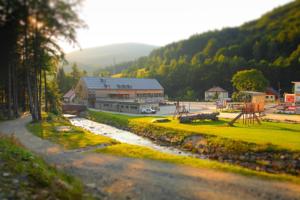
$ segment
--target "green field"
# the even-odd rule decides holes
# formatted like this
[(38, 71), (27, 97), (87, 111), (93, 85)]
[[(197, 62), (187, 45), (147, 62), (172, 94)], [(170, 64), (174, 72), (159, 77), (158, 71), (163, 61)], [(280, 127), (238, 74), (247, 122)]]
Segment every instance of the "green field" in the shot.
[[(72, 126), (70, 122), (64, 118), (60, 117), (51, 114), (48, 116), (44, 116), (43, 122), (31, 123), (26, 126), (33, 134), (44, 139), (47, 139), (55, 143), (61, 144), (64, 148), (69, 149), (83, 148), (89, 146), (94, 146), (102, 144), (114, 144), (118, 143), (114, 140), (104, 136), (94, 134), (90, 132), (78, 127)], [(65, 132), (57, 132), (54, 128), (60, 126), (71, 126), (71, 131)]]
[(279, 123), (273, 122), (264, 122), (260, 125), (256, 124), (252, 125), (245, 125), (239, 122), (236, 123), (234, 127), (228, 126), (228, 120), (222, 119), (216, 122), (208, 121), (197, 122), (190, 124), (180, 124), (177, 119), (173, 119), (169, 116), (170, 122), (160, 123), (154, 123), (150, 122), (156, 117), (135, 117), (118, 114), (114, 114), (110, 113), (90, 111), (91, 118), (97, 121), (114, 123), (119, 125), (125, 127), (138, 125), (139, 126), (150, 124), (153, 126), (167, 128), (171, 130), (178, 130), (186, 136), (195, 134), (212, 135), (220, 137), (229, 139), (242, 141), (250, 143), (254, 143), (262, 145), (271, 144), (281, 149), (285, 149), (293, 151), (300, 151), (300, 124)]

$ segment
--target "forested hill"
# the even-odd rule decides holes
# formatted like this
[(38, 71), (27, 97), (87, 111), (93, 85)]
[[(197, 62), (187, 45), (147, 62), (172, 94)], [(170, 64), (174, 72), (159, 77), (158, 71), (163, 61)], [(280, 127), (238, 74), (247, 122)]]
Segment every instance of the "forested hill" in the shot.
[(97, 47), (84, 49), (80, 51), (71, 52), (66, 55), (66, 58), (70, 64), (64, 67), (66, 71), (70, 71), (72, 67), (70, 67), (73, 63), (77, 63), (78, 67), (82, 70), (86, 70), (87, 72), (91, 72), (103, 67), (106, 67), (114, 64), (115, 63), (124, 62), (136, 59), (142, 56), (148, 56), (152, 50), (156, 48), (156, 46), (144, 44), (136, 43), (124, 43), (120, 44), (115, 44)]
[(126, 65), (128, 67), (117, 76), (143, 77), (153, 77), (158, 79), (165, 88), (166, 93), (172, 97), (202, 98), (206, 89), (216, 85), (220, 86), (230, 91), (233, 90), (231, 80), (233, 74), (239, 70), (253, 68), (261, 70), (269, 81), (271, 86), (278, 90), (279, 83), (284, 92), (291, 90), (291, 81), (300, 80), (300, 0), (298, 0), (278, 8), (264, 15), (259, 19), (234, 28), (228, 28), (218, 31), (212, 31), (190, 37), (189, 39), (170, 44), (166, 46), (153, 51), (150, 56), (141, 58), (136, 61), (119, 65), (114, 68), (122, 68)]

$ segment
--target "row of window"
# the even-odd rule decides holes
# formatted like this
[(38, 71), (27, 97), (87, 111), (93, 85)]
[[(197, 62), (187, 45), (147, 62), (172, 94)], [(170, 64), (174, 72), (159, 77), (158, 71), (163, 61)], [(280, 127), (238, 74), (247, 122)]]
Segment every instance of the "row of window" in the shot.
[[(136, 110), (139, 108), (136, 106), (131, 106), (126, 105), (125, 107), (125, 105), (121, 105), (120, 108), (124, 108), (129, 109), (130, 106), (130, 110), (131, 109), (135, 109)], [(112, 107), (112, 104), (103, 104), (104, 107)]]
[(163, 97), (163, 94), (161, 93), (146, 93), (142, 94), (137, 94), (137, 97)]

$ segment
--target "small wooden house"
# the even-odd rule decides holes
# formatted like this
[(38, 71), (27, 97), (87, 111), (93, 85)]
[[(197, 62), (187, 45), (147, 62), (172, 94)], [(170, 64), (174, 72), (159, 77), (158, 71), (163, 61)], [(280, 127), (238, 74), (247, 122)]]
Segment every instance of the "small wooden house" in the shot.
[(68, 91), (63, 97), (64, 103), (72, 103), (74, 101), (75, 95), (75, 91), (72, 89)]
[(272, 87), (268, 87), (266, 90), (266, 94), (265, 99), (266, 102), (274, 102), (280, 98), (280, 96), (278, 92), (274, 89)]

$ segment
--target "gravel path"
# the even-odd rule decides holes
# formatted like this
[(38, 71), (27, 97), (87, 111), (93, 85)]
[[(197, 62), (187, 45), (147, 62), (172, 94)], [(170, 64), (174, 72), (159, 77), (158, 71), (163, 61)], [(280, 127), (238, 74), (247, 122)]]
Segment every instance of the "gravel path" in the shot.
[(174, 200), (179, 199), (241, 199), (245, 200), (252, 199), (300, 199), (300, 185), (274, 181), (268, 181), (219, 171), (204, 169), (199, 169), (147, 160), (116, 157), (108, 155), (90, 153), (80, 150), (64, 151), (61, 147), (46, 140), (43, 140), (29, 133), (25, 127), (26, 123), (30, 122), (30, 117), (25, 117), (17, 120), (4, 122), (0, 123), (0, 132), (7, 134), (13, 134), (21, 141), (24, 146), (45, 158), (46, 161), (62, 169), (71, 174), (81, 178), (89, 190), (102, 199), (170, 199)]

